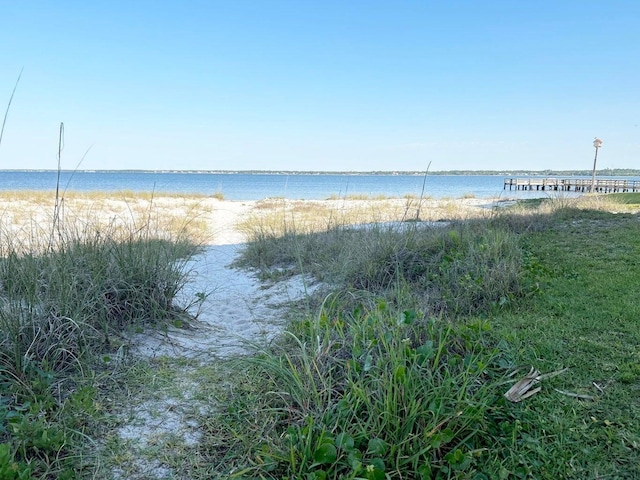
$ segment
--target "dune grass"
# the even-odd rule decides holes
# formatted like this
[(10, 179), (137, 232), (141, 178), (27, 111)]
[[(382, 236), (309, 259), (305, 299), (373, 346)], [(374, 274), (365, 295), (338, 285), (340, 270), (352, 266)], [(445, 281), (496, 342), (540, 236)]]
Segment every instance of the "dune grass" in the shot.
[[(158, 198), (165, 198), (180, 199), (189, 198), (202, 200), (208, 198), (214, 198), (218, 200), (223, 200), (224, 196), (220, 193), (209, 195), (195, 193), (191, 193), (187, 196), (181, 193), (122, 190), (111, 192), (96, 190), (83, 191), (75, 190), (71, 190), (63, 192), (63, 197), (68, 199), (87, 200), (98, 202), (110, 200), (140, 200), (151, 201)], [(43, 205), (49, 205), (55, 194), (55, 189), (49, 190), (0, 190), (0, 200), (4, 201), (8, 200), (15, 201), (26, 201)]]
[(484, 202), (473, 199), (420, 199), (416, 197), (407, 196), (402, 198), (371, 198), (367, 199), (351, 198), (335, 199), (320, 201), (309, 200), (305, 201), (273, 198), (258, 202), (252, 212), (238, 227), (248, 235), (249, 239), (276, 238), (289, 233), (296, 235), (331, 230), (335, 227), (358, 224), (421, 221), (435, 222), (476, 218), (488, 218), (491, 214), (491, 209), (482, 207)]
[[(371, 210), (351, 217), (328, 205), (271, 200), (244, 225), (253, 236), (237, 265), (257, 269), (266, 280), (303, 272), (324, 284), (315, 297), (306, 299), (303, 310), (292, 307), (287, 331), (267, 348), (247, 357), (201, 364), (166, 358), (132, 362), (126, 358), (126, 330), (185, 320), (171, 300), (184, 279), (180, 264), (195, 248), (185, 230), (159, 231), (148, 214), (112, 230), (66, 219), (52, 234), (46, 222), (31, 235), (42, 242), (18, 241), (11, 221), (0, 232), (0, 301), (0, 478), (155, 478), (163, 471), (178, 478), (422, 479), (431, 478), (636, 478), (640, 476), (640, 351), (640, 305), (636, 293), (640, 237), (636, 197), (594, 196), (575, 199), (561, 197), (518, 203), (506, 209), (482, 210), (481, 219), (453, 215), (436, 227), (415, 222), (368, 224), (392, 218)], [(140, 404), (169, 396), (165, 411), (152, 412), (161, 423), (179, 408), (200, 433), (193, 443), (170, 437), (147, 444), (143, 458), (133, 458), (126, 442), (112, 435), (116, 421), (107, 410), (119, 402)], [(540, 391), (519, 403), (510, 403), (503, 394), (532, 367), (544, 373), (563, 372), (539, 382)], [(391, 208), (401, 217), (416, 210), (403, 198)], [(434, 216), (425, 203), (421, 216)]]
[(112, 369), (123, 360), (127, 345), (127, 332), (138, 329), (186, 322), (186, 316), (174, 303), (175, 296), (185, 281), (184, 261), (196, 250), (196, 244), (182, 231), (155, 230), (153, 223), (143, 224), (142, 220), (114, 225), (94, 223), (91, 217), (69, 219), (60, 215), (48, 224), (32, 222), (29, 232), (23, 225), (22, 236), (16, 235), (13, 223), (0, 225), (0, 479), (42, 478), (77, 478), (92, 470), (91, 460), (81, 455), (94, 440), (90, 437), (101, 416), (99, 386)]
[(464, 313), (488, 309), (518, 292), (518, 269), (520, 253), (513, 237), (507, 230), (497, 228), (487, 229), (483, 222), (467, 222), (450, 225), (428, 226), (414, 223), (339, 227), (322, 232), (308, 235), (287, 234), (281, 237), (266, 237), (260, 232), (259, 240), (248, 245), (237, 265), (259, 267), (267, 279), (273, 270), (282, 275), (288, 268), (288, 274), (311, 274), (318, 280), (346, 290), (360, 290), (393, 298), (397, 291), (402, 293), (406, 285), (412, 287), (416, 307), (430, 314), (437, 314), (441, 312)]
[[(223, 407), (203, 424), (206, 434), (199, 451), (222, 478), (551, 478), (637, 478), (640, 474), (640, 365), (637, 287), (640, 224), (636, 214), (620, 212), (620, 199), (551, 199), (501, 212), (482, 222), (455, 223), (437, 230), (354, 230), (336, 227), (323, 232), (266, 236), (261, 229), (245, 252), (243, 263), (264, 270), (288, 268), (313, 274), (330, 285), (315, 315), (294, 316), (286, 334), (268, 350), (229, 364), (232, 387), (219, 389)], [(520, 403), (510, 403), (503, 394), (532, 367), (557, 376), (538, 382), (542, 390)]]
[(219, 199), (214, 196), (210, 197), (195, 195), (183, 196), (175, 194), (158, 194), (150, 192), (137, 193), (125, 191), (112, 193), (104, 192), (66, 192), (60, 200), (58, 211), (54, 210), (53, 199), (56, 192), (32, 191), (2, 191), (0, 195), (0, 220), (2, 227), (3, 243), (10, 242), (15, 246), (28, 244), (31, 249), (35, 240), (50, 236), (51, 228), (57, 221), (64, 222), (66, 231), (73, 229), (81, 236), (86, 232), (102, 230), (120, 235), (125, 235), (132, 230), (153, 231), (157, 237), (166, 231), (169, 235), (178, 231), (199, 243), (207, 243), (212, 235), (208, 218)]

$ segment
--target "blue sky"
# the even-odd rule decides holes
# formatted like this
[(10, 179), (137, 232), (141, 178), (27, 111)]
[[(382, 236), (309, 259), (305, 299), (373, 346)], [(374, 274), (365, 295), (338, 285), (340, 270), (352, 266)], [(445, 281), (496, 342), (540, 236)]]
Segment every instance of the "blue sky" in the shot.
[(0, 168), (56, 168), (59, 124), (64, 121), (65, 141), (61, 166), (71, 169), (93, 169), (318, 170), (424, 170), (431, 161), (431, 170), (472, 169), (591, 169), (593, 161), (593, 140), (597, 135), (605, 141), (598, 155), (598, 168), (640, 168), (640, 1), (625, 1), (437, 1), (298, 1), (246, 0), (164, 2), (150, 1), (25, 1), (3, 2), (0, 20), (0, 109), (5, 109), (18, 75), (23, 68), (0, 146)]

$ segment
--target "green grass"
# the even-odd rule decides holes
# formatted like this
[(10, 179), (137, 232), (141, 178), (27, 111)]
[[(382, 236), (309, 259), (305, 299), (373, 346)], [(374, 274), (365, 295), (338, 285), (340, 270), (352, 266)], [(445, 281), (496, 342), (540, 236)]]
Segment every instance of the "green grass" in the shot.
[(49, 226), (34, 225), (27, 242), (19, 241), (9, 227), (3, 225), (0, 246), (0, 478), (76, 478), (93, 470), (92, 462), (82, 454), (88, 445), (95, 446), (91, 437), (99, 428), (98, 423), (101, 416), (99, 386), (126, 349), (126, 334), (132, 330), (185, 322), (186, 316), (174, 303), (176, 294), (185, 281), (184, 263), (197, 247), (188, 239), (165, 232), (155, 232), (147, 226), (131, 225), (128, 231), (122, 228), (98, 228), (94, 230), (87, 223), (80, 228), (75, 224), (57, 222)]
[(500, 303), (508, 302), (512, 296), (520, 293), (517, 279), (520, 253), (515, 236), (503, 228), (487, 228), (484, 222), (456, 223), (449, 227), (427, 227), (412, 223), (401, 225), (357, 227), (337, 227), (318, 234), (298, 235), (293, 232), (280, 237), (263, 235), (248, 245), (238, 265), (262, 268), (266, 275), (274, 269), (281, 271), (289, 268), (291, 274), (298, 273), (311, 274), (320, 281), (329, 282), (336, 288), (350, 290), (362, 290), (392, 297), (401, 285), (411, 285), (416, 306), (432, 314), (437, 314), (444, 310), (458, 314), (490, 309)]
[(634, 205), (640, 205), (640, 193), (614, 193), (606, 196), (613, 201), (618, 202), (623, 204)]
[[(1, 308), (0, 351), (0, 478), (110, 478), (115, 470), (131, 478), (149, 478), (158, 464), (186, 478), (338, 479), (511, 478), (640, 478), (640, 303), (637, 292), (640, 251), (640, 219), (633, 211), (634, 197), (606, 195), (579, 199), (553, 198), (492, 212), (488, 218), (428, 228), (409, 221), (400, 228), (383, 225), (353, 227), (335, 217), (315, 231), (282, 215), (286, 228), (265, 228), (265, 223), (252, 222), (254, 237), (238, 263), (270, 279), (305, 273), (325, 283), (314, 298), (305, 299), (305, 308), (291, 311), (287, 331), (256, 355), (206, 364), (161, 358), (145, 361), (125, 357), (123, 330), (161, 327), (163, 322), (182, 321), (171, 300), (183, 280), (179, 267), (194, 246), (180, 237), (153, 236), (153, 229), (116, 230), (69, 229), (33, 247), (4, 234), (0, 256)], [(137, 446), (115, 434), (128, 420), (117, 412), (148, 403), (156, 406), (148, 412), (151, 422), (163, 423), (178, 412), (201, 434), (194, 444), (162, 430), (145, 445)], [(503, 394), (533, 366), (543, 373), (569, 370), (540, 382), (541, 391), (519, 403), (510, 403)], [(314, 205), (294, 207), (313, 216), (324, 209)]]
[[(533, 365), (541, 371), (552, 371), (569, 366), (569, 372), (550, 381), (541, 393), (520, 405), (507, 405), (499, 415), (502, 434), (497, 436), (501, 452), (509, 449), (510, 455), (495, 455), (494, 462), (511, 472), (530, 471), (539, 478), (637, 478), (640, 474), (640, 329), (640, 302), (637, 295), (640, 259), (640, 226), (637, 216), (579, 212), (581, 214), (561, 215), (562, 221), (545, 231), (529, 234), (522, 241), (528, 259), (523, 266), (523, 272), (540, 286), (540, 293), (515, 311), (492, 318), (493, 334), (504, 343), (518, 364)], [(581, 401), (557, 392), (553, 389), (592, 396), (595, 401)]]
[[(202, 452), (223, 478), (638, 478), (640, 461), (640, 303), (637, 292), (640, 251), (640, 225), (637, 215), (605, 212), (612, 200), (589, 199), (587, 204), (562, 198), (498, 214), (488, 221), (457, 224), (441, 230), (367, 231), (336, 229), (309, 235), (260, 236), (245, 252), (244, 264), (267, 270), (274, 268), (311, 273), (333, 285), (316, 315), (294, 317), (285, 336), (269, 350), (229, 366), (240, 374), (223, 399), (221, 413), (209, 417)], [(510, 403), (503, 395), (513, 383), (526, 374), (531, 366), (545, 373), (569, 370), (540, 382), (541, 391), (520, 403)]]
[(208, 422), (203, 449), (213, 463), (221, 466), (220, 475), (226, 478), (336, 478), (398, 478), (410, 472), (420, 478), (464, 470), (484, 448), (481, 432), (485, 427), (486, 412), (495, 397), (485, 376), (487, 367), (497, 359), (499, 353), (482, 342), (483, 323), (458, 328), (437, 317), (426, 317), (412, 310), (399, 312), (383, 301), (363, 296), (361, 305), (350, 312), (343, 312), (339, 298), (333, 306), (326, 305), (319, 316), (301, 323), (276, 348), (241, 363), (247, 379), (227, 394), (226, 409)]
[[(492, 386), (502, 375), (499, 350), (485, 341), (490, 324), (485, 321), (457, 322), (459, 315), (500, 310), (524, 294), (517, 282), (521, 255), (516, 236), (501, 227), (488, 227), (485, 222), (459, 223), (446, 228), (424, 228), (411, 223), (403, 227), (339, 228), (316, 234), (262, 238), (244, 250), (244, 265), (290, 267), (297, 273), (309, 273), (331, 284), (333, 293), (326, 297), (316, 316), (294, 320), (281, 343), (253, 359), (237, 364), (251, 375), (248, 383), (228, 396), (228, 412), (210, 421), (207, 439), (234, 447), (220, 452), (229, 460), (220, 475), (255, 476), (278, 478), (402, 478), (409, 473), (419, 478), (473, 471), (491, 442), (483, 434), (492, 406), (502, 394)], [(223, 463), (217, 451), (204, 445), (213, 463)]]

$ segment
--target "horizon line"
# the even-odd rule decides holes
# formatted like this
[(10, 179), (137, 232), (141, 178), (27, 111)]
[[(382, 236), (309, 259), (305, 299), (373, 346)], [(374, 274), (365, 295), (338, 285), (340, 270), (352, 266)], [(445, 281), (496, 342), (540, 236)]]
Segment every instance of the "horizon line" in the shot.
[[(26, 168), (21, 169), (0, 169), (0, 172), (51, 172), (80, 173), (192, 173), (219, 174), (289, 174), (312, 175), (324, 174), (331, 175), (360, 175), (364, 174), (377, 175), (441, 175), (445, 174), (458, 175), (493, 175), (534, 174), (551, 175), (572, 173), (576, 174), (593, 173), (588, 169), (546, 169), (542, 170), (522, 169), (476, 170), (459, 169), (434, 171), (416, 170), (377, 170), (363, 171), (355, 170), (333, 171), (311, 170), (286, 170), (282, 169), (272, 170), (260, 170), (256, 169), (238, 170), (214, 169), (93, 169), (64, 169), (40, 168)], [(629, 174), (640, 174), (640, 169), (634, 168), (604, 168), (595, 170), (597, 172), (633, 172)]]

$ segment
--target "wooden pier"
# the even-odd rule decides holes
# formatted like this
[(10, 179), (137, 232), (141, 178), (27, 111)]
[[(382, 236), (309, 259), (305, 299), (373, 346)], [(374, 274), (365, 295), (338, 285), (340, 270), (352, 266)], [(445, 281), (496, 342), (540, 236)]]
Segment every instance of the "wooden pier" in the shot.
[[(509, 186), (509, 190), (537, 190), (587, 192), (591, 191), (592, 179), (568, 178), (569, 179), (554, 178), (506, 178), (504, 181), (504, 190)], [(602, 193), (625, 192), (640, 192), (640, 181), (636, 180), (606, 179), (596, 179), (594, 192)]]

